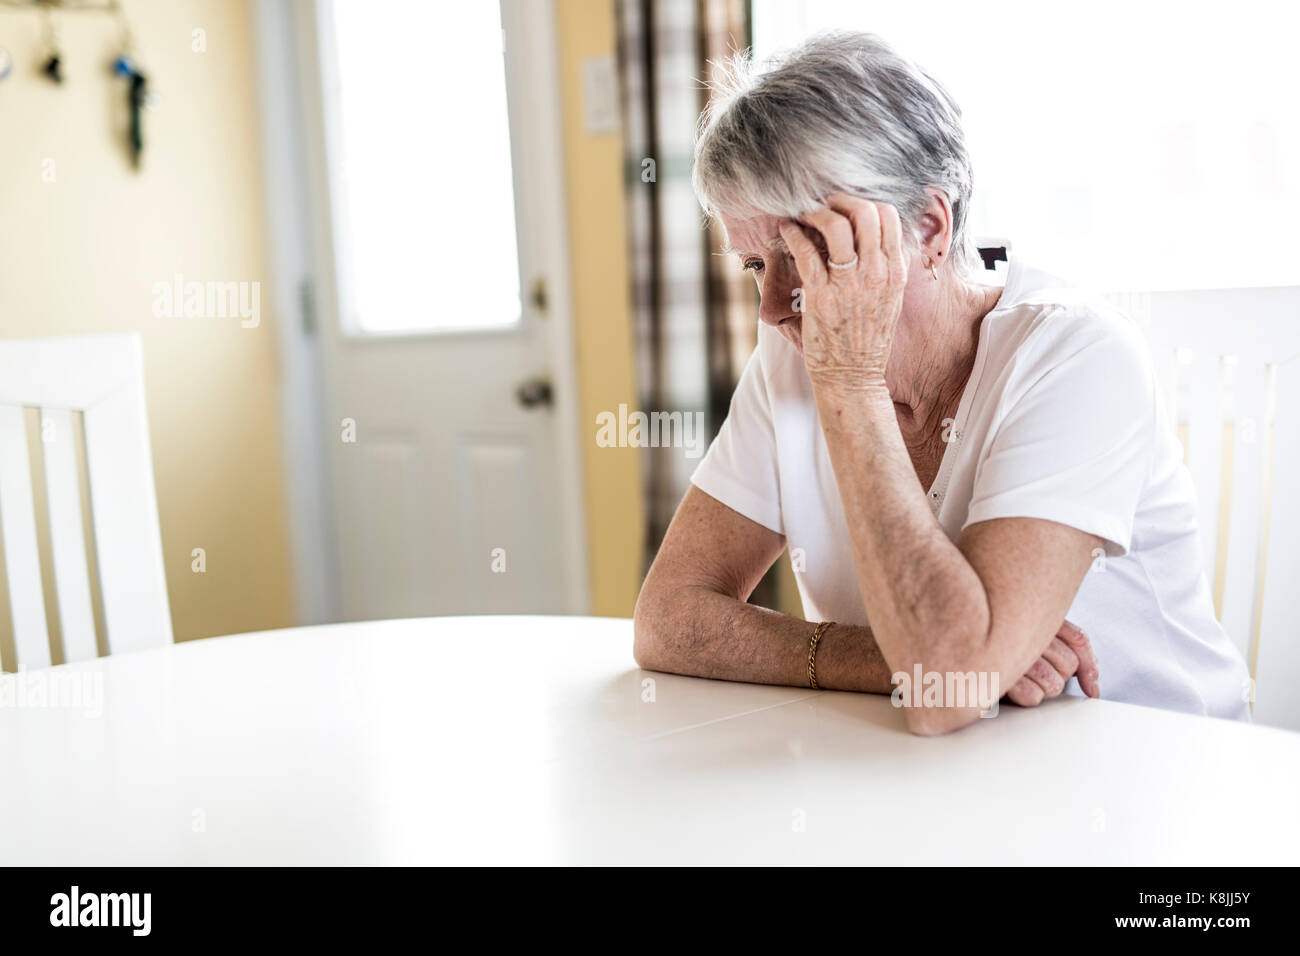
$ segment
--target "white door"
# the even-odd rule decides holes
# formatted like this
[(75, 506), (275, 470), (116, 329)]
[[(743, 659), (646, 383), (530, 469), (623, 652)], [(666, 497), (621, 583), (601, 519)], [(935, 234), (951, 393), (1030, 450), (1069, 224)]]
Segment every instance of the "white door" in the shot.
[(317, 307), (337, 555), (337, 607), (344, 620), (470, 613), (583, 613), (586, 601), (577, 428), (566, 278), (560, 121), (553, 21), (550, 2), (439, 4), (407, 0), (316, 0), (301, 7), (312, 47), (303, 53), (304, 134), (314, 168), (310, 193), (316, 227), (329, 241), (317, 244)]

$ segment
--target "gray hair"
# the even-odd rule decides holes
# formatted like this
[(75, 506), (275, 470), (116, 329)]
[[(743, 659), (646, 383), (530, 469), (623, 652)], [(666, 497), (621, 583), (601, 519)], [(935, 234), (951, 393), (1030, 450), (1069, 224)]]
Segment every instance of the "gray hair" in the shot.
[(896, 206), (906, 235), (919, 244), (918, 223), (930, 200), (927, 186), (944, 191), (952, 208), (952, 244), (948, 257), (958, 275), (969, 277), (976, 273), (977, 254), (967, 227), (973, 176), (957, 104), (936, 80), (873, 34), (837, 30), (819, 34), (757, 67), (746, 53), (719, 65), (720, 79), (711, 84), (712, 96), (697, 129), (692, 179), (697, 197), (708, 216), (721, 211), (795, 218), (823, 205), (829, 193), (843, 192)]

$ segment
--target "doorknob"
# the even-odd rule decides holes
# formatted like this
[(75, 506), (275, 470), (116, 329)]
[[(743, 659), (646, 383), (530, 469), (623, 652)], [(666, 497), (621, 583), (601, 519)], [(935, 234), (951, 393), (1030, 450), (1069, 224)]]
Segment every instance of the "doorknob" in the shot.
[(519, 385), (516, 391), (517, 400), (525, 409), (531, 409), (540, 406), (553, 406), (553, 390), (551, 380), (545, 376), (536, 376), (525, 381)]

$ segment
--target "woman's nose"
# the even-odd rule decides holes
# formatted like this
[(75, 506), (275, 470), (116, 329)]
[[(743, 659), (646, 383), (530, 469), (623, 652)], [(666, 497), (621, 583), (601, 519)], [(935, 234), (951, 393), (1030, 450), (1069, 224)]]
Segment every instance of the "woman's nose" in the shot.
[(760, 320), (775, 327), (783, 320), (790, 317), (796, 317), (800, 314), (796, 308), (797, 278), (793, 283), (783, 276), (773, 275), (765, 278), (761, 285)]

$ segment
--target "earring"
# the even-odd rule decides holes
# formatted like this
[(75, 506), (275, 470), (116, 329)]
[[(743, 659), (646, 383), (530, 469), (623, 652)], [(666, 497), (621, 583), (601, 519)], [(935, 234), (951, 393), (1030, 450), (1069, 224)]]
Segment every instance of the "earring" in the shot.
[(927, 263), (927, 267), (933, 279), (937, 280), (938, 278), (933, 259), (929, 259)]

